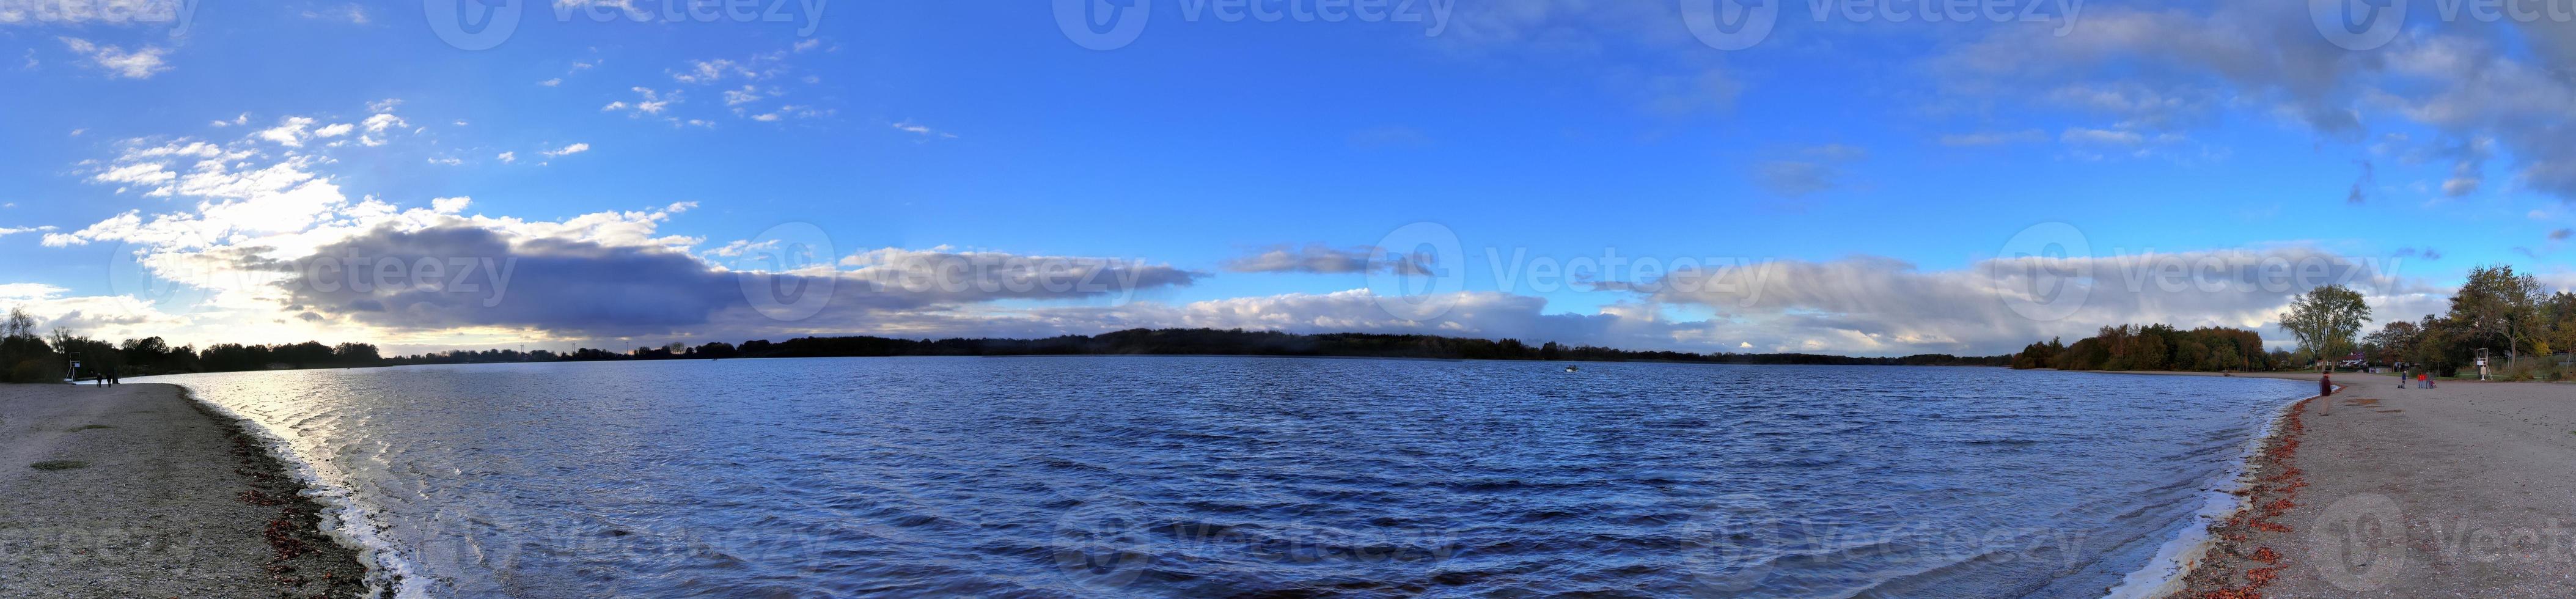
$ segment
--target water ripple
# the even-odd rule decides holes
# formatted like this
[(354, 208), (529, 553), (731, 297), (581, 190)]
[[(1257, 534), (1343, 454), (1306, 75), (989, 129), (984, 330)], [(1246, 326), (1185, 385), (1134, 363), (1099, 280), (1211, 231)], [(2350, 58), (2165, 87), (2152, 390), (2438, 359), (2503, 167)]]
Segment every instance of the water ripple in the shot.
[(2265, 416), (2303, 388), (2287, 381), (2006, 371), (1993, 369), (1593, 364), (1574, 374), (1544, 363), (1147, 357), (933, 358), (518, 364), (165, 376), (262, 425), (368, 515), (391, 556), (424, 575), (423, 594), (451, 597), (1001, 595), (1765, 595), (2098, 596), (2180, 530)]

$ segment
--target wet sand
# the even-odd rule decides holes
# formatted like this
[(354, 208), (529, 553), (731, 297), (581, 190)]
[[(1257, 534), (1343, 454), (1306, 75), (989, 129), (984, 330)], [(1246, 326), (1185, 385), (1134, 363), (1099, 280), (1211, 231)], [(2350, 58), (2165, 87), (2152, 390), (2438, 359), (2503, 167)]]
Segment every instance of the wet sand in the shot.
[[(2210, 528), (2216, 541), (2187, 579), (2183, 597), (2395, 597), (2576, 595), (2576, 384), (2440, 382), (2435, 389), (2399, 388), (2393, 375), (2335, 374), (2341, 392), (2299, 405), (2249, 467), (2248, 509)], [(2264, 374), (2249, 375), (2315, 381), (2314, 374)]]
[(355, 597), (364, 595), (363, 570), (354, 553), (321, 536), (313, 503), (296, 495), (301, 486), (230, 422), (200, 410), (173, 385), (135, 384), (107, 386), (0, 385), (0, 591), (0, 597)]

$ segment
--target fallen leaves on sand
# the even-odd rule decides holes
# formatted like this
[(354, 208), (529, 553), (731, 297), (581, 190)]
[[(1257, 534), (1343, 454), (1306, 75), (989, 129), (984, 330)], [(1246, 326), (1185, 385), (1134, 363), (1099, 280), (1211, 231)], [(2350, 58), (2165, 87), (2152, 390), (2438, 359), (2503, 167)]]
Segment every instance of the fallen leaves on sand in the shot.
[(2275, 581), (2286, 568), (2282, 554), (2268, 547), (2254, 547), (2250, 553), (2244, 549), (2260, 533), (2292, 533), (2292, 527), (2274, 521), (2299, 504), (2295, 501), (2300, 489), (2308, 486), (2303, 471), (2293, 465), (2305, 429), (2302, 416), (2314, 398), (2295, 404), (2282, 423), (2278, 435), (2249, 462), (2250, 471), (2275, 473), (2257, 477), (2246, 487), (2233, 493), (2246, 498), (2248, 508), (2210, 529), (2213, 537), (2223, 540), (2210, 546), (2197, 568), (2185, 577), (2188, 590), (2176, 595), (2204, 599), (2261, 599), (2260, 589)]

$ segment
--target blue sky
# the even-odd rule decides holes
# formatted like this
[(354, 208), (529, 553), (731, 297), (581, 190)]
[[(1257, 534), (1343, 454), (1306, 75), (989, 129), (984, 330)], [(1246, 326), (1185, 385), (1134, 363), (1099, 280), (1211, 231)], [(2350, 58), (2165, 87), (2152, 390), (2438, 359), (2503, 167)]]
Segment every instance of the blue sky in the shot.
[[(2296, 289), (2198, 290), (2185, 299), (2103, 281), (2074, 317), (2037, 320), (1999, 309), (1990, 268), (2034, 224), (2071, 224), (2092, 257), (2297, 255), (2394, 267), (2365, 275), (2387, 315), (2419, 316), (2474, 263), (2514, 263), (2567, 287), (2566, 230), (2576, 224), (2576, 147), (2569, 147), (2568, 23), (2453, 20), (2419, 6), (2393, 40), (2357, 51), (2336, 46), (2301, 11), (2216, 4), (2084, 3), (2071, 20), (1954, 23), (1820, 21), (1795, 2), (1757, 45), (1726, 51), (1693, 34), (1676, 6), (1462, 0), (1424, 22), (1227, 22), (1193, 1), (1142, 0), (1142, 35), (1107, 51), (1078, 45), (1046, 3), (767, 3), (785, 22), (673, 21), (647, 0), (623, 4), (655, 15), (596, 23), (585, 0), (517, 5), (523, 20), (492, 49), (462, 50), (432, 26), (449, 2), (193, 4), (116, 0), (177, 19), (73, 18), (49, 0), (0, 21), (0, 156), (0, 231), (0, 303), (20, 303), (52, 323), (110, 337), (156, 334), (187, 342), (363, 340), (412, 350), (541, 342), (704, 340), (824, 333), (1027, 335), (1145, 326), (1417, 331), (1699, 350), (2000, 353), (2032, 337), (2145, 319), (2261, 328)], [(864, 298), (808, 319), (748, 318), (739, 300), (712, 300), (623, 326), (561, 322), (508, 309), (427, 319), (369, 298), (280, 294), (274, 279), (171, 294), (179, 260), (216, 260), (245, 271), (319, 247), (392, 252), (384, 235), (467, 228), (499, 232), (511, 257), (674, 253), (723, 271), (722, 247), (794, 221), (819, 227), (836, 257), (876, 250), (1134, 262), (1160, 284), (1106, 293)], [(1723, 298), (1583, 285), (1540, 286), (1489, 259), (1518, 252), (1546, 262), (1616, 255), (1783, 265), (1761, 298)], [(1394, 289), (1332, 261), (1414, 223), (1435, 223), (1458, 238), (1456, 311), (1413, 319), (1374, 306)], [(620, 306), (708, 280), (692, 272), (554, 301)], [(215, 231), (183, 243), (145, 226), (166, 214)], [(1305, 261), (1255, 268), (1253, 258), (1282, 247)], [(211, 156), (222, 171), (192, 187), (188, 175)]]

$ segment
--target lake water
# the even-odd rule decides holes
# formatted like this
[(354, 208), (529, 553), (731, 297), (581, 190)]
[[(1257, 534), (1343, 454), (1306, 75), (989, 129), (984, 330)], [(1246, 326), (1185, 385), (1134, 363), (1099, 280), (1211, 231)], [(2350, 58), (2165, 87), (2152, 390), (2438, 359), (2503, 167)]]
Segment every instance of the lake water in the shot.
[(2100, 597), (2190, 529), (2279, 407), (2314, 390), (2293, 381), (1940, 368), (1589, 364), (1570, 374), (1558, 363), (1198, 357), (804, 359), (511, 364), (159, 376), (263, 429), (347, 517), (342, 526), (405, 597), (1009, 595), (1013, 596), (1609, 594), (1682, 595)]

